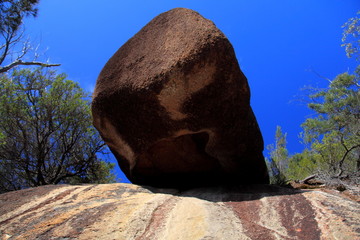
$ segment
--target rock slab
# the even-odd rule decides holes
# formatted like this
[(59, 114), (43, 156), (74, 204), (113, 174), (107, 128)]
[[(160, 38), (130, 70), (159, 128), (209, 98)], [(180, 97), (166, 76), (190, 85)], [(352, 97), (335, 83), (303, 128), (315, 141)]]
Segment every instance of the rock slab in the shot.
[(198, 13), (188, 9), (178, 8), (161, 14), (155, 18), (130, 39), (115, 53), (102, 70), (97, 80), (93, 96), (92, 111), (95, 126), (116, 157), (122, 170), (133, 183), (164, 187), (174, 187), (216, 184), (222, 182), (235, 184), (244, 183), (268, 183), (268, 177), (266, 165), (262, 154), (263, 148), (263, 140), (256, 119), (250, 106), (250, 91), (246, 78), (240, 69), (232, 46), (227, 38), (211, 21), (204, 18)]
[(93, 185), (71, 186), (67, 185), (47, 186), (0, 194), (0, 239), (86, 239), (117, 239), (136, 240), (161, 239), (167, 240), (224, 239), (296, 239), (324, 239), (328, 240), (335, 239), (360, 239), (360, 202), (349, 200), (333, 192), (326, 192), (315, 190), (302, 191), (282, 188), (266, 185), (257, 185), (227, 188), (219, 187), (194, 189), (182, 192), (170, 189), (164, 190), (152, 188), (146, 188), (129, 184), (105, 184), (101, 185)]

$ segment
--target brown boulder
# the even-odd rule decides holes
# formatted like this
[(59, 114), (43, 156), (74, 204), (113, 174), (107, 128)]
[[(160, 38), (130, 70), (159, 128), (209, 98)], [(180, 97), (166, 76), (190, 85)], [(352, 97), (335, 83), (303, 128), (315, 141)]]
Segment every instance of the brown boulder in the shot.
[(94, 94), (92, 108), (94, 124), (116, 157), (122, 170), (133, 183), (167, 187), (191, 186), (220, 183), (268, 183), (268, 177), (266, 165), (262, 154), (263, 148), (263, 140), (255, 117), (250, 106), (250, 92), (246, 78), (240, 69), (232, 45), (220, 30), (211, 22), (192, 10), (177, 8), (157, 16), (119, 49), (107, 63), (98, 77)]

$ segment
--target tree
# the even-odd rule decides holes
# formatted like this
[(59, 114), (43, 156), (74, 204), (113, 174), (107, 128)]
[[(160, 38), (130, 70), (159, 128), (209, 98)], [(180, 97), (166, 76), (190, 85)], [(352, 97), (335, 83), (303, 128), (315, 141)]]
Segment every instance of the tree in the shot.
[(59, 64), (49, 64), (36, 61), (36, 55), (32, 61), (25, 61), (25, 56), (32, 50), (28, 40), (24, 40), (23, 34), (24, 32), (22, 28), (23, 19), (28, 16), (36, 17), (38, 10), (36, 6), (40, 0), (0, 0), (0, 73), (4, 73), (17, 66), (22, 65), (36, 65), (44, 67), (59, 66)]
[(115, 165), (116, 164), (103, 161), (96, 161), (92, 166), (92, 167), (87, 169), (86, 174), (78, 175), (68, 179), (67, 183), (71, 184), (88, 183), (98, 184), (113, 183), (117, 181), (116, 176), (113, 174), (111, 172), (115, 166)]
[(288, 166), (288, 151), (286, 147), (287, 143), (286, 136), (287, 138), (287, 133), (283, 133), (281, 128), (282, 127), (278, 126), (277, 127), (275, 135), (275, 145), (272, 144), (267, 147), (270, 152), (270, 159), (267, 161), (269, 165), (269, 168), (271, 172), (271, 183), (278, 184), (285, 184), (287, 179), (286, 178), (286, 173)]
[[(342, 41), (345, 42), (341, 45), (346, 47), (345, 48), (346, 53), (349, 58), (355, 55), (357, 60), (360, 60), (360, 37), (359, 39), (360, 33), (360, 18), (357, 16), (354, 17), (349, 19), (343, 26), (343, 28), (344, 28)], [(359, 10), (356, 14), (360, 16), (360, 11)]]
[(36, 6), (39, 2), (39, 0), (0, 0), (0, 9), (1, 13), (0, 20), (0, 33), (8, 32), (10, 28), (13, 32), (14, 31), (18, 30), (22, 23), (22, 21), (25, 16), (31, 16), (36, 17), (38, 10)]
[(314, 153), (314, 151), (307, 149), (306, 148), (303, 152), (292, 155), (289, 159), (288, 167), (286, 171), (286, 176), (288, 180), (300, 180), (312, 175), (317, 172), (318, 168), (318, 164), (320, 157), (318, 154)]
[(352, 75), (344, 73), (339, 75), (333, 80), (329, 82), (329, 86), (325, 89), (314, 89), (313, 93), (309, 95), (311, 101), (307, 106), (316, 112), (316, 117), (307, 119), (302, 125), (305, 134), (304, 138), (306, 142), (311, 144), (312, 149), (322, 157), (318, 163), (322, 171), (333, 177), (357, 174), (360, 170), (360, 86), (358, 74)]
[[(329, 180), (329, 177), (338, 179), (347, 178), (356, 183), (360, 183), (360, 85), (359, 81), (360, 77), (360, 66), (358, 66), (354, 74), (344, 73), (339, 75), (333, 80), (328, 79), (329, 85), (324, 89), (310, 87), (308, 96), (310, 100), (308, 107), (315, 112), (315, 116), (307, 119), (302, 125), (304, 132), (302, 133), (304, 142), (307, 146), (303, 152), (289, 157), (286, 148), (286, 134), (283, 134), (280, 127), (277, 128), (275, 139), (277, 143), (269, 146), (270, 154), (270, 168), (274, 177), (273, 182), (283, 182), (286, 180), (298, 180), (312, 175), (311, 178), (315, 176)], [(360, 60), (360, 18), (357, 16), (352, 18), (344, 25), (343, 39), (343, 44), (346, 48), (346, 52), (348, 57), (356, 56), (356, 60)], [(360, 15), (360, 11), (356, 14)]]
[(66, 79), (65, 74), (56, 74), (56, 72), (40, 68), (34, 70), (26, 69), (13, 71), (12, 75), (6, 74), (0, 74), (0, 191), (7, 191), (49, 184), (89, 182), (112, 182), (115, 177), (109, 172), (114, 166), (101, 160), (97, 155), (107, 151), (98, 133), (92, 125), (89, 96), (74, 82)]

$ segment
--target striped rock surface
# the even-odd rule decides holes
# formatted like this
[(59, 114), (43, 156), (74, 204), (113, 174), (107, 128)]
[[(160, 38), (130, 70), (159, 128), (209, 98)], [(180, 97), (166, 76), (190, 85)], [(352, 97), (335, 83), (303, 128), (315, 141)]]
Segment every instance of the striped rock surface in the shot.
[(147, 188), (129, 184), (106, 184), (102, 185), (91, 185), (71, 186), (67, 185), (47, 186), (7, 193), (0, 195), (0, 233), (1, 239), (188, 239), (341, 239), (360, 239), (360, 203), (342, 197), (334, 193), (313, 190), (303, 191), (286, 189), (265, 185), (225, 188), (227, 187), (201, 188), (180, 192), (176, 190), (166, 190)]

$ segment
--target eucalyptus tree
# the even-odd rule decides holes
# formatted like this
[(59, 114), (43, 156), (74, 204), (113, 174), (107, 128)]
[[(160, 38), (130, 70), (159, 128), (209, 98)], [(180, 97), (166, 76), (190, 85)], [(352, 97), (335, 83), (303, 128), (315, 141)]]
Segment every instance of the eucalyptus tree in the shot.
[(114, 181), (114, 176), (109, 172), (114, 166), (99, 158), (99, 153), (107, 153), (107, 148), (92, 124), (89, 95), (76, 83), (67, 79), (64, 74), (58, 74), (54, 71), (39, 68), (34, 70), (28, 69), (14, 70), (12, 74), (0, 74), (0, 191), (6, 191), (49, 184), (87, 182), (101, 183)]
[(322, 157), (319, 163), (330, 175), (339, 177), (348, 174), (360, 172), (360, 84), (359, 80), (360, 78), (358, 73), (352, 75), (344, 73), (337, 76), (334, 80), (330, 81), (326, 89), (317, 89), (314, 93), (309, 95), (311, 102), (307, 106), (316, 113), (316, 117), (306, 119), (302, 126), (304, 129), (304, 138), (306, 142), (311, 144), (312, 149)]
[(39, 61), (37, 61), (38, 56), (34, 51), (34, 55), (28, 60), (33, 49), (29, 39), (24, 36), (23, 21), (25, 17), (36, 17), (38, 12), (37, 5), (40, 0), (0, 0), (0, 73), (8, 72), (10, 70), (18, 66), (24, 66), (35, 65), (44, 67), (59, 66), (59, 64), (51, 64)]

